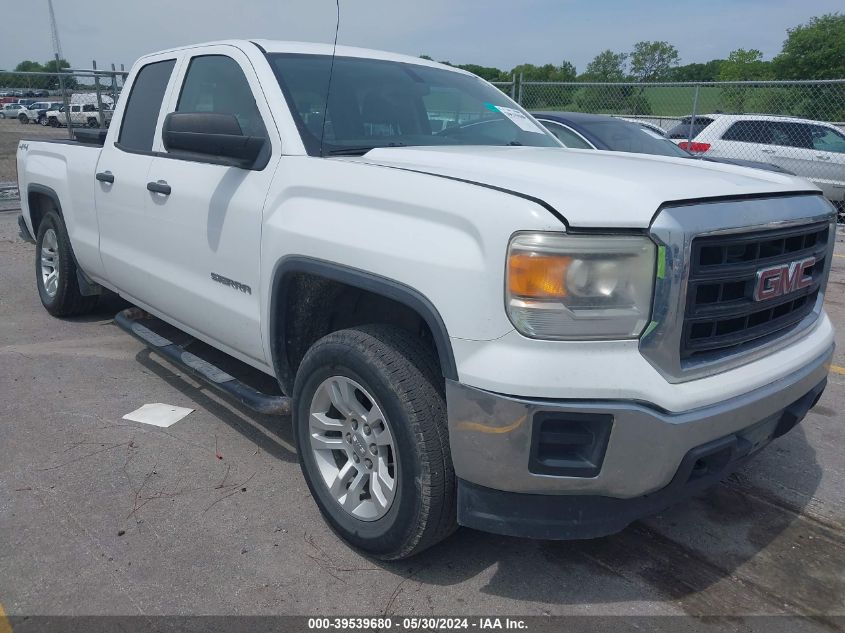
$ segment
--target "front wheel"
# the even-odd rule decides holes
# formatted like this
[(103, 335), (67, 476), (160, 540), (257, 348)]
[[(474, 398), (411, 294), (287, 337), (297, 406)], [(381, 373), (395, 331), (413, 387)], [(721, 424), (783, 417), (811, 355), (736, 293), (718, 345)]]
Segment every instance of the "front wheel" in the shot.
[(23, 114), (22, 114), (17, 118), (19, 118), (19, 122), (22, 124), (28, 124), (29, 120), (27, 116)]
[(61, 216), (53, 210), (45, 215), (38, 227), (36, 242), (36, 258), (35, 262), (37, 286), (41, 301), (46, 310), (54, 316), (61, 317), (79, 315), (90, 312), (97, 303), (97, 296), (83, 296), (80, 291), (77, 278), (77, 269), (66, 228)]
[(349, 543), (380, 559), (405, 559), (442, 540), (456, 528), (456, 482), (450, 455), (442, 379), (430, 351), (409, 333), (391, 326), (372, 325), (333, 332), (310, 347), (297, 372), (294, 389), (294, 427), (302, 471), (317, 505), (332, 529)]
[(95, 128), (99, 127), (98, 119), (94, 118), (90, 118), (87, 120), (87, 124), (89, 128)]

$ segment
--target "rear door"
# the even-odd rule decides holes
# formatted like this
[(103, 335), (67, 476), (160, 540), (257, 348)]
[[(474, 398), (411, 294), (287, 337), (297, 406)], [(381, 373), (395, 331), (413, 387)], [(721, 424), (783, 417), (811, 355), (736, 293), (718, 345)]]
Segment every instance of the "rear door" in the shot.
[(149, 58), (130, 80), (129, 97), (118, 105), (120, 125), (110, 128), (97, 166), (96, 175), (92, 174), (100, 236), (100, 253), (107, 281), (134, 302), (153, 305), (157, 294), (156, 278), (152, 273), (153, 263), (144, 238), (150, 222), (145, 209), (149, 194), (146, 188), (148, 172), (152, 161), (154, 139), (162, 106), (171, 88), (178, 58), (172, 55)]
[(814, 158), (818, 161), (817, 167), (819, 183), (828, 198), (835, 201), (845, 201), (845, 134), (830, 127), (818, 125), (812, 125), (811, 129)]
[(768, 123), (771, 128), (770, 162), (779, 166), (799, 176), (815, 181), (818, 177), (818, 161), (812, 148), (812, 125), (797, 122), (785, 121), (773, 121)]
[(263, 206), (281, 153), (281, 141), (255, 72), (247, 56), (238, 48), (227, 45), (203, 47), (201, 53), (187, 54), (166, 112), (214, 112), (234, 115), (245, 135), (262, 136), (267, 139), (269, 157), (260, 168), (248, 169), (227, 165), (212, 158), (194, 158), (166, 151), (159, 131), (156, 142), (157, 155), (152, 161), (147, 180), (168, 185), (170, 194), (148, 192), (143, 233), (144, 246), (148, 260), (146, 273), (155, 279), (155, 307), (190, 327), (197, 334), (243, 360), (265, 362), (260, 329), (260, 244)]
[(719, 140), (713, 141), (705, 156), (729, 158), (776, 164), (774, 158), (776, 151), (772, 146), (772, 130), (770, 122), (763, 120), (750, 119), (736, 121), (727, 128)]

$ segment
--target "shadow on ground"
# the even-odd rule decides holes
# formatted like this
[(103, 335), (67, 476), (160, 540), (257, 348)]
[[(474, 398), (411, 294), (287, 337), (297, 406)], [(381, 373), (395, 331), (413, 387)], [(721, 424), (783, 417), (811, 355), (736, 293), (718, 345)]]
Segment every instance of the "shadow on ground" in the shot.
[[(392, 613), (404, 590), (454, 586), (476, 577), (485, 579), (481, 592), (496, 597), (552, 605), (617, 604), (659, 599), (667, 603), (667, 611), (699, 615), (762, 613), (791, 613), (816, 617), (822, 626), (835, 626), (826, 614), (841, 612), (845, 587), (845, 540), (841, 527), (812, 518), (803, 511), (821, 482), (822, 470), (801, 426), (762, 451), (748, 466), (708, 492), (655, 516), (636, 523), (616, 535), (588, 541), (546, 542), (509, 538), (463, 529), (444, 542), (408, 561), (375, 564), (397, 577), (384, 613)], [(289, 419), (258, 415), (228, 399), (226, 407), (207, 395), (208, 386), (200, 387), (154, 360), (146, 349), (137, 355), (138, 363), (206, 409), (268, 453), (286, 462), (296, 461)], [(802, 473), (797, 497), (780, 495), (778, 485), (758, 485), (747, 473), (783, 469), (783, 459), (800, 466)], [(247, 371), (238, 362), (228, 358), (227, 372)]]

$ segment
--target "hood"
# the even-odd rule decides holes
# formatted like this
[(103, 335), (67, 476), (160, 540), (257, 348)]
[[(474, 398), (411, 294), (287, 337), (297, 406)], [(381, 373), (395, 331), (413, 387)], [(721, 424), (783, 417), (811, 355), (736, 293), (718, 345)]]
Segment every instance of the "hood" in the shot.
[(464, 180), (507, 190), (543, 201), (563, 217), (570, 226), (585, 227), (646, 228), (660, 206), (667, 203), (719, 197), (811, 192), (819, 192), (810, 182), (785, 174), (756, 170), (733, 165), (676, 158), (591, 150), (521, 147), (450, 146), (433, 147), (377, 148), (354, 160), (370, 164), (411, 170)]

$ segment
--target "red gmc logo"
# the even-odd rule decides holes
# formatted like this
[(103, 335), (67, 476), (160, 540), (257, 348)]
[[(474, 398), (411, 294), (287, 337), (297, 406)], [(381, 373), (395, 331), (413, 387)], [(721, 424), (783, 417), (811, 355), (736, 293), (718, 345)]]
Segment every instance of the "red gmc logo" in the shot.
[(815, 257), (810, 257), (802, 260), (758, 270), (756, 274), (756, 282), (753, 295), (754, 301), (763, 301), (775, 298), (810, 286), (813, 280), (809, 272), (816, 263)]

